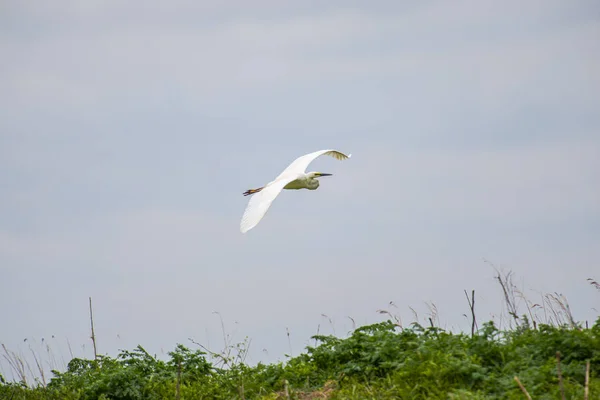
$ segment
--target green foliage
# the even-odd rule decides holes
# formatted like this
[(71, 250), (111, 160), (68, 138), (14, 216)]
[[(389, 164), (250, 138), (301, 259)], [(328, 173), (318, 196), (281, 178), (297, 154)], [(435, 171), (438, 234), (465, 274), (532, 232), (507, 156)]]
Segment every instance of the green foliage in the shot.
[(360, 327), (345, 339), (329, 336), (313, 336), (317, 344), (286, 363), (250, 366), (242, 362), (227, 362), (223, 368), (217, 368), (205, 358), (205, 353), (177, 345), (166, 361), (156, 359), (140, 346), (131, 351), (123, 351), (115, 358), (102, 356), (95, 360), (71, 359), (65, 372), (54, 371), (54, 376), (47, 387), (27, 388), (24, 384), (10, 383), (0, 376), (0, 399), (71, 399), (76, 400), (99, 399), (131, 400), (140, 399), (176, 399), (178, 389), (180, 399), (284, 399), (286, 390), (292, 398), (366, 399), (520, 399), (524, 397), (514, 379), (517, 375), (534, 399), (560, 399), (557, 357), (559, 351), (564, 388), (567, 398), (583, 398), (586, 361), (590, 362), (590, 398), (600, 397), (600, 317), (590, 329), (562, 326), (539, 325), (535, 329), (525, 322), (513, 330), (501, 331), (491, 322), (487, 323), (474, 335), (454, 334), (435, 327), (425, 328), (417, 324), (403, 330), (391, 321)]
[(78, 394), (77, 398), (84, 400), (104, 398), (117, 400), (160, 399), (164, 398), (162, 392), (174, 389), (173, 383), (178, 380), (182, 382), (200, 382), (208, 380), (211, 373), (211, 365), (204, 357), (204, 353), (200, 351), (192, 351), (181, 345), (177, 345), (176, 349), (169, 353), (170, 359), (166, 362), (158, 360), (149, 354), (143, 347), (139, 346), (132, 351), (122, 351), (115, 359), (108, 357), (100, 356), (95, 360), (84, 360), (76, 358), (70, 361), (66, 372), (53, 371), (55, 376), (47, 387), (51, 390), (63, 390), (67, 388)]

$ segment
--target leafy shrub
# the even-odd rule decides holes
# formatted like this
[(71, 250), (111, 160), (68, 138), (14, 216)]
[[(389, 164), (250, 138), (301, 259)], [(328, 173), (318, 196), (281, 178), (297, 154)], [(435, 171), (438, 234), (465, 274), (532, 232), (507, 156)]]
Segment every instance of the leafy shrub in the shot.
[(25, 384), (8, 382), (0, 375), (0, 399), (56, 399), (77, 400), (100, 399), (108, 400), (169, 399), (205, 399), (284, 399), (288, 397), (301, 399), (316, 398), (362, 399), (366, 398), (397, 399), (520, 399), (524, 396), (514, 380), (516, 375), (534, 398), (560, 398), (556, 357), (559, 351), (564, 389), (568, 398), (583, 398), (585, 365), (588, 360), (591, 366), (590, 393), (596, 396), (600, 393), (600, 317), (590, 329), (581, 329), (576, 327), (541, 325), (534, 328), (522, 323), (516, 330), (499, 331), (490, 321), (472, 336), (450, 333), (435, 327), (425, 328), (417, 324), (403, 330), (391, 321), (360, 327), (345, 339), (324, 335), (313, 336), (318, 345), (307, 347), (306, 352), (284, 363), (250, 366), (240, 362), (226, 364), (227, 368), (218, 368), (205, 359), (205, 353), (177, 345), (166, 361), (158, 360), (140, 346), (131, 351), (123, 351), (115, 358), (100, 356), (95, 360), (73, 358), (64, 372), (53, 371), (54, 375), (47, 387), (28, 388)]

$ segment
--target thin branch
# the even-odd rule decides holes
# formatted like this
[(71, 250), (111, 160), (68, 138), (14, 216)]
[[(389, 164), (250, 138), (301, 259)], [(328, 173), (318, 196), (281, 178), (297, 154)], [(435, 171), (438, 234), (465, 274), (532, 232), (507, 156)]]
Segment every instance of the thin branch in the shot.
[(353, 331), (356, 330), (356, 325), (355, 321), (352, 317), (348, 316), (346, 317), (349, 318), (352, 322), (352, 329)]
[[(505, 274), (503, 279), (498, 270), (498, 274), (496, 277), (502, 289), (504, 296), (506, 305), (508, 310), (508, 314), (512, 317), (518, 327), (519, 325), (519, 318), (517, 314), (518, 310), (516, 303), (515, 296), (515, 287), (512, 281), (512, 271)], [(509, 323), (509, 326), (512, 326), (512, 323)]]
[(218, 354), (212, 351), (206, 347), (201, 344), (190, 338), (187, 339), (192, 342), (194, 344), (200, 347), (207, 352), (212, 356), (217, 356)]
[(30, 344), (29, 348), (32, 354), (37, 367), (39, 372), (42, 379), (43, 388), (44, 387), (46, 387), (46, 381), (43, 367), (42, 366), (41, 360), (39, 359), (38, 358), (36, 354)]
[(517, 376), (515, 376), (514, 379), (517, 383), (522, 391), (525, 395), (528, 400), (532, 400), (531, 396), (529, 394), (526, 389), (522, 384)]
[(290, 332), (288, 328), (286, 326), (286, 331), (288, 342), (290, 354), (290, 358), (294, 357), (293, 356), (292, 351), (292, 346), (290, 336)]
[(472, 295), (470, 300), (469, 297), (465, 289), (464, 291), (465, 295), (467, 299), (471, 312), (472, 317), (471, 336), (472, 338), (474, 335), (475, 329), (477, 326), (475, 312), (474, 310), (475, 306), (475, 297), (474, 299), (475, 290), (472, 290)]
[(97, 360), (97, 358), (96, 337), (94, 331), (93, 315), (92, 310), (92, 299), (93, 298), (89, 297), (89, 308), (90, 312), (91, 332), (91, 339), (93, 343), (94, 355), (94, 360)]
[(27, 376), (25, 367), (24, 363), (22, 359), (24, 357), (19, 357), (15, 352), (7, 350), (9, 349), (3, 344), (1, 346), (3, 349), (4, 353), (3, 357), (5, 358), (12, 369), (11, 373), (16, 374), (20, 382), (21, 382), (26, 386), (28, 386), (27, 381)]
[(590, 365), (590, 360), (587, 360), (586, 364), (585, 381), (584, 396), (584, 400), (588, 400), (589, 396), (589, 385)]
[(218, 360), (216, 365), (220, 365), (217, 363), (221, 363), (224, 365), (222, 366), (229, 365), (229, 360), (222, 354), (217, 353), (210, 350), (210, 349), (190, 338), (187, 339), (192, 342), (194, 344), (200, 347), (204, 350), (211, 356), (213, 360)]

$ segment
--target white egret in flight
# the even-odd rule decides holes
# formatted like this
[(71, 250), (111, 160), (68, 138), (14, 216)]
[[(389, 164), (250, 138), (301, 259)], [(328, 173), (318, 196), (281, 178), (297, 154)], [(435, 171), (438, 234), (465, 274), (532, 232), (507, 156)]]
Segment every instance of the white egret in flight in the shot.
[(305, 172), (309, 164), (315, 159), (322, 155), (327, 155), (335, 158), (339, 160), (343, 160), (351, 157), (351, 154), (347, 155), (335, 150), (330, 149), (328, 150), (322, 150), (307, 154), (300, 157), (295, 160), (277, 177), (266, 185), (260, 188), (248, 190), (242, 194), (245, 196), (255, 194), (250, 200), (241, 220), (240, 230), (243, 234), (256, 226), (264, 216), (275, 199), (283, 189), (294, 190), (302, 189), (315, 190), (319, 187), (318, 177), (329, 176), (333, 174), (317, 172)]

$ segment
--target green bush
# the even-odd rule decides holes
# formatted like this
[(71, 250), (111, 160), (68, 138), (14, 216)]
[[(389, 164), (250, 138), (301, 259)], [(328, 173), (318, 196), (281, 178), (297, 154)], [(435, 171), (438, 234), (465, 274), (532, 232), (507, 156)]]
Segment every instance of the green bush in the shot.
[(557, 355), (559, 351), (563, 385), (567, 398), (583, 399), (586, 361), (591, 365), (590, 398), (600, 398), (600, 317), (591, 328), (542, 325), (532, 328), (526, 323), (513, 330), (499, 331), (491, 321), (473, 335), (450, 333), (435, 327), (425, 328), (417, 324), (403, 330), (391, 321), (360, 327), (345, 339), (332, 336), (313, 336), (317, 344), (313, 347), (307, 347), (306, 352), (283, 363), (247, 365), (242, 362), (230, 363), (220, 368), (207, 361), (204, 352), (191, 350), (179, 344), (166, 361), (156, 359), (140, 346), (131, 351), (123, 351), (115, 358), (100, 356), (95, 360), (72, 358), (64, 372), (53, 371), (54, 375), (47, 387), (30, 388), (20, 383), (8, 382), (0, 375), (0, 399), (62, 399), (71, 400), (105, 399), (118, 400), (159, 399), (183, 399), (266, 399), (287, 398), (286, 392), (293, 398), (363, 399), (522, 399), (523, 394), (514, 379), (516, 375), (534, 399), (560, 399)]

